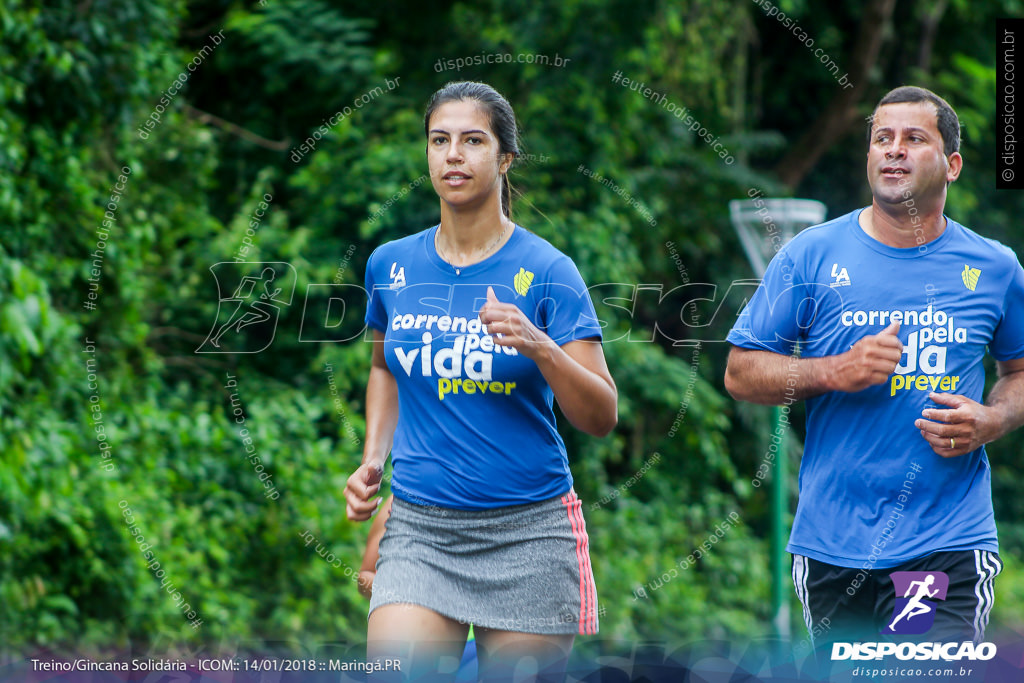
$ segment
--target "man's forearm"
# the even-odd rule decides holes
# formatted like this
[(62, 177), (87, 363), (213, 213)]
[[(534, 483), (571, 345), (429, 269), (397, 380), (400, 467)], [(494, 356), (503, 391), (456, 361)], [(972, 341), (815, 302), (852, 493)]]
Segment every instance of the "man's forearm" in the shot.
[(831, 359), (827, 358), (803, 358), (766, 351), (737, 348), (731, 349), (725, 377), (725, 385), (730, 394), (737, 399), (765, 405), (777, 405), (788, 404), (834, 390), (830, 380)]
[(881, 332), (861, 338), (845, 352), (830, 356), (798, 358), (767, 351), (733, 347), (730, 353), (726, 375), (726, 388), (735, 399), (776, 406), (834, 391), (853, 393), (886, 382), (895, 369), (902, 355), (902, 345), (898, 337), (899, 323), (892, 323)]
[(993, 441), (1018, 428), (1024, 423), (1024, 371), (1016, 371), (1001, 376), (990, 392), (985, 405), (997, 411), (998, 418), (995, 422), (995, 430), (993, 434), (984, 436), (985, 442)]

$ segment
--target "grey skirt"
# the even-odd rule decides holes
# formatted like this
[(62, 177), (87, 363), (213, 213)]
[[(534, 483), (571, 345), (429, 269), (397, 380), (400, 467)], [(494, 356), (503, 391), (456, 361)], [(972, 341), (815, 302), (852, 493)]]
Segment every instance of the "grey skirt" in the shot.
[(598, 606), (581, 503), (572, 489), (565, 495), (536, 503), (485, 510), (464, 510), (417, 505), (395, 498), (380, 545), (369, 612), (383, 605), (402, 603), (423, 606), (456, 621), (490, 629), (540, 634), (595, 634), (598, 630)]

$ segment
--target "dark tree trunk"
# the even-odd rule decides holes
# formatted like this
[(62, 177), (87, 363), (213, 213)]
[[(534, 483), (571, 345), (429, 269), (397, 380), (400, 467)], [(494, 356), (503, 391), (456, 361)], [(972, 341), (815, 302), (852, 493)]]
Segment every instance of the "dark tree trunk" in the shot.
[(867, 90), (869, 74), (877, 61), (883, 40), (884, 28), (890, 21), (896, 0), (870, 0), (866, 5), (853, 50), (849, 79), (853, 86), (841, 88), (806, 132), (777, 165), (775, 170), (780, 181), (790, 188), (796, 188), (830, 146), (846, 133), (852, 123), (857, 119), (856, 108)]

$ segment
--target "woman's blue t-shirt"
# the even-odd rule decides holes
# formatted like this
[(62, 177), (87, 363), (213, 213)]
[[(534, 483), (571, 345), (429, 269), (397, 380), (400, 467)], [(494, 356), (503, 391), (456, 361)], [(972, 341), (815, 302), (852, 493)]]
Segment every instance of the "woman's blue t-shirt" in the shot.
[(576, 340), (600, 341), (601, 332), (587, 288), (572, 260), (544, 240), (517, 225), (508, 241), (494, 254), (471, 266), (456, 268), (442, 259), (434, 246), (437, 226), (378, 247), (369, 258), (365, 282), (369, 297), (366, 325), (384, 333), (386, 362), (398, 385), (399, 417), (392, 450), (394, 495), (408, 503), (464, 509), (484, 509), (536, 502), (564, 494), (572, 485), (565, 446), (556, 428), (552, 391), (535, 362), (511, 348), (496, 344), (478, 317), (491, 286), (500, 301), (514, 303), (559, 345)]

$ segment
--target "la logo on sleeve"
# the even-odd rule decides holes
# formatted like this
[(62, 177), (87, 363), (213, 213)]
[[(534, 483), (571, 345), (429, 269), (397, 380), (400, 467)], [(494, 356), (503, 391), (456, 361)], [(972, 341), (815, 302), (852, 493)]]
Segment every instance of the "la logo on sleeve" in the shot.
[(404, 266), (400, 267), (398, 266), (397, 262), (393, 262), (390, 271), (390, 277), (392, 280), (391, 289), (397, 289), (406, 286), (406, 280)]

